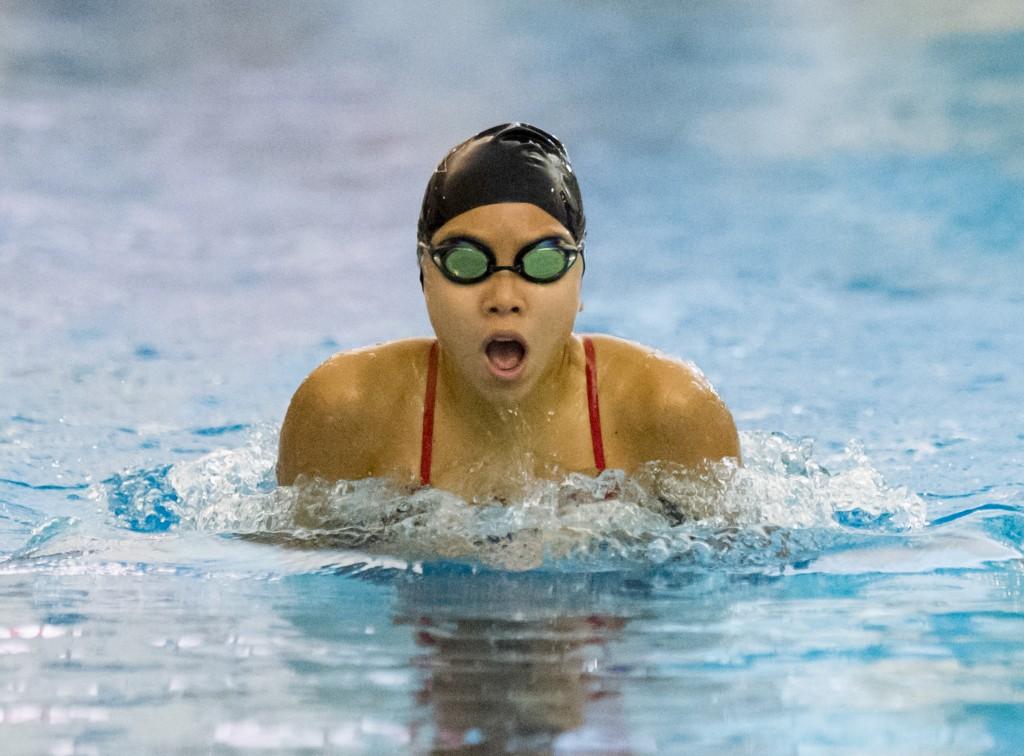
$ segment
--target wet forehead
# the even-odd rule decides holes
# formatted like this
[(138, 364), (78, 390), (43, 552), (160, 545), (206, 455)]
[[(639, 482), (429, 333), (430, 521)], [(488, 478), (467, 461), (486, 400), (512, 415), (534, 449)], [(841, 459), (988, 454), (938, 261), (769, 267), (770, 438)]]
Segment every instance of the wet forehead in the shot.
[(516, 251), (526, 244), (544, 238), (558, 237), (571, 244), (573, 236), (558, 220), (537, 206), (527, 203), (498, 203), (474, 208), (451, 219), (435, 232), (430, 243), (438, 244), (450, 239), (462, 236), (468, 236), (484, 242), (495, 251)]

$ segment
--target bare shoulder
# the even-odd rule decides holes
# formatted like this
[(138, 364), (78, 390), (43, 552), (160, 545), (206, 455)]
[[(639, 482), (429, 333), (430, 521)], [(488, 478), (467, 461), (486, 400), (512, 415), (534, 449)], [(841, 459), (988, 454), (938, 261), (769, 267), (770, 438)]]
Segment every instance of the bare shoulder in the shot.
[(614, 412), (620, 417), (628, 418), (632, 444), (646, 460), (662, 459), (679, 462), (690, 466), (727, 457), (739, 458), (739, 442), (732, 414), (697, 365), (670, 356), (648, 346), (609, 336), (594, 336), (603, 404), (607, 396), (615, 405)]
[(364, 407), (382, 394), (382, 390), (391, 385), (404, 385), (407, 372), (416, 370), (416, 358), (425, 354), (432, 341), (428, 339), (405, 339), (398, 341), (377, 344), (335, 354), (320, 365), (303, 381), (296, 393), (296, 398), (308, 398), (318, 403), (339, 407), (351, 406), (355, 408)]
[(362, 477), (373, 468), (375, 431), (394, 407), (395, 397), (405, 395), (432, 340), (425, 339), (407, 339), (367, 347), (336, 354), (317, 367), (301, 384), (292, 398), (281, 429), (277, 471), (278, 483), (288, 485), (300, 474), (332, 480)]
[(715, 393), (709, 382), (696, 365), (667, 355), (652, 347), (608, 335), (595, 335), (589, 337), (594, 343), (602, 379), (611, 382), (624, 381), (631, 386), (651, 391), (662, 389), (656, 392), (658, 398), (675, 401), (686, 399), (699, 400)]

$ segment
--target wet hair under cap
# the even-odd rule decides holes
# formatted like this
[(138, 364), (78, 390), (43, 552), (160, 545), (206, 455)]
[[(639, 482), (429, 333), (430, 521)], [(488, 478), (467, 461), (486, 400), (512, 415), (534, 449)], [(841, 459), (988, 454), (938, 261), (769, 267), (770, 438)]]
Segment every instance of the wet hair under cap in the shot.
[(530, 124), (517, 122), (498, 125), (481, 132), (453, 148), (435, 169), (425, 191), (418, 227), (418, 242), (428, 246), (432, 235), (452, 218), (476, 207), (503, 202), (527, 202), (543, 209), (559, 221), (572, 235), (576, 243), (582, 246), (585, 235), (585, 219), (579, 187), (564, 147), (556, 137)]

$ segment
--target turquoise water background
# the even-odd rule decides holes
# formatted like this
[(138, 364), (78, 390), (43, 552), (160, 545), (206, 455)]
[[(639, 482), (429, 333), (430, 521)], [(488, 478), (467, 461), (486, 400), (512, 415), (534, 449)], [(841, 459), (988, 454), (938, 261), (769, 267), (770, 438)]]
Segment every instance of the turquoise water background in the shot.
[[(1019, 753), (1024, 747), (1024, 571), (1024, 10), (1017, 2), (817, 2), (436, 4), (99, 2), (5, 0), (0, 8), (0, 736), (12, 753), (509, 750), (576, 753)], [(287, 521), (297, 502), (271, 489), (276, 434), (290, 395), (306, 372), (336, 350), (429, 332), (414, 266), (415, 221), (426, 178), (447, 147), (478, 130), (509, 119), (533, 122), (565, 140), (580, 178), (588, 219), (588, 262), (580, 329), (628, 337), (698, 363), (735, 413), (749, 467), (725, 498), (741, 525), (675, 524), (630, 501), (614, 512), (595, 503), (608, 481), (579, 481), (501, 512), (473, 510), (442, 497), (405, 500), (376, 488), (329, 492), (335, 526), (319, 549), (263, 542), (307, 537)], [(490, 540), (514, 531), (515, 548)]]

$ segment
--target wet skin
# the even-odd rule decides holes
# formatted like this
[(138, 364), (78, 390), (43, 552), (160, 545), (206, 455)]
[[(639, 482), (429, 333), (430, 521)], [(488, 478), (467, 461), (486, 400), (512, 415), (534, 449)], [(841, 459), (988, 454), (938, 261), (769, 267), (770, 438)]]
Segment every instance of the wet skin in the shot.
[[(433, 447), (432, 484), (468, 499), (513, 498), (537, 478), (558, 479), (571, 472), (595, 473), (586, 396), (583, 342), (571, 330), (581, 306), (582, 259), (555, 283), (533, 284), (511, 271), (500, 271), (478, 284), (462, 285), (446, 280), (427, 254), (420, 258), (426, 304), (440, 350)], [(407, 339), (334, 355), (302, 383), (292, 400), (282, 428), (277, 472), (279, 484), (290, 485), (301, 475), (333, 480), (386, 476), (402, 484), (418, 484), (425, 383), (430, 339)], [(641, 345), (606, 336), (594, 336), (606, 466), (631, 472), (648, 461), (663, 460), (696, 470), (707, 462), (740, 455), (736, 430), (729, 411), (696, 369)], [(435, 245), (454, 238), (471, 237), (492, 249), (499, 265), (511, 265), (520, 248), (543, 239), (557, 238), (571, 244), (572, 236), (554, 217), (530, 203), (503, 203), (476, 207), (450, 220), (431, 237)], [(510, 370), (488, 355), (487, 346), (494, 338), (520, 342), (526, 353)]]

